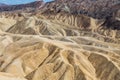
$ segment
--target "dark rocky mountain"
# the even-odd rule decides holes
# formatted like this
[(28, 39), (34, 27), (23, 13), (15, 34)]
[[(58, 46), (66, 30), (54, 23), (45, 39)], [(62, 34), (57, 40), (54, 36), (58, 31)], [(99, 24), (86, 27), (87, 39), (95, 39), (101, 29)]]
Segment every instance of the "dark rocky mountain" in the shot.
[[(7, 11), (11, 11), (23, 9), (30, 8), (38, 8), (40, 7), (41, 9), (41, 4), (43, 9), (49, 9), (49, 10), (52, 9), (57, 12), (62, 11), (68, 12), (72, 14), (82, 14), (96, 18), (100, 18), (99, 19), (108, 17), (113, 16), (113, 14), (117, 12), (120, 8), (120, 1), (118, 0), (57, 0), (47, 3), (45, 3), (41, 0), (42, 1), (37, 1), (26, 4), (16, 5), (8, 6), (4, 6), (0, 7), (0, 12)], [(45, 7), (43, 8), (43, 4)]]
[(89, 16), (91, 16), (95, 18), (105, 18), (109, 16), (111, 16), (120, 9), (120, 1), (118, 0), (55, 0), (55, 2), (53, 3), (47, 3), (46, 7), (47, 6), (50, 6), (47, 8), (53, 8), (57, 11), (66, 11), (73, 14), (83, 14)]

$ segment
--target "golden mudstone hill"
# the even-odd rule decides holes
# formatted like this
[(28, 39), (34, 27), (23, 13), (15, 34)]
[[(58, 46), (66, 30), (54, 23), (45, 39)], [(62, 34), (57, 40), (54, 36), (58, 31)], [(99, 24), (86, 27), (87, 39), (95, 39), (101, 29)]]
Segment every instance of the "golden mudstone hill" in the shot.
[(42, 10), (38, 10), (34, 12), (16, 11), (8, 12), (4, 12), (0, 13), (0, 80), (120, 80), (120, 20), (119, 13), (117, 13), (117, 17), (113, 18), (105, 19), (98, 19), (91, 17), (86, 16), (82, 14), (73, 14), (66, 12), (62, 11), (58, 12), (55, 12), (54, 9), (45, 10), (46, 9)]

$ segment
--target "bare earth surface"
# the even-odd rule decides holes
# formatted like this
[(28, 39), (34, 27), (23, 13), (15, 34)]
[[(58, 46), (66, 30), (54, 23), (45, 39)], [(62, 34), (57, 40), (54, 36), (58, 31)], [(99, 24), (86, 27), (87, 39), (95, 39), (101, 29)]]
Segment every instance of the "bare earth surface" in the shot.
[(109, 21), (107, 21), (104, 19), (96, 19), (80, 14), (73, 14), (60, 11), (60, 12), (56, 13), (53, 9), (48, 9), (50, 10), (38, 11), (34, 13), (32, 12), (18, 12), (0, 13), (0, 80), (120, 80), (120, 28), (119, 30), (120, 25), (119, 16), (113, 19), (109, 19), (111, 20), (111, 25), (108, 25)]

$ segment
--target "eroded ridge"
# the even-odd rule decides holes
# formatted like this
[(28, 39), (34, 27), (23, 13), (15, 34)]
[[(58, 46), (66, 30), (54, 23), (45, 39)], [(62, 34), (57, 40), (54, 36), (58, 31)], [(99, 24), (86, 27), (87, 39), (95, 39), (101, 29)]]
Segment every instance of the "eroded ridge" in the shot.
[[(45, 11), (41, 13), (37, 12), (38, 13), (33, 13), (19, 12), (6, 14), (1, 14), (0, 23), (0, 79), (5, 80), (60, 80), (120, 80), (120, 31), (118, 28), (120, 23), (117, 19), (112, 22), (115, 24), (110, 25), (110, 28), (105, 19), (96, 19), (84, 15), (80, 15), (72, 14), (64, 12), (56, 13), (54, 11), (50, 10), (51, 11)], [(115, 27), (118, 26), (117, 28)]]

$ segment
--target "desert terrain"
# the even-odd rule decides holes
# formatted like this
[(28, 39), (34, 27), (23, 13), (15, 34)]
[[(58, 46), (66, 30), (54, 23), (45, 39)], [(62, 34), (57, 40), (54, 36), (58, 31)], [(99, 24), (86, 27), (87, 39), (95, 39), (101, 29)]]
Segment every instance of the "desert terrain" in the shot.
[[(87, 0), (83, 0), (84, 4), (79, 0), (65, 0), (58, 0), (48, 3), (44, 3), (39, 1), (37, 2), (24, 5), (10, 6), (0, 7), (0, 14), (0, 80), (120, 80), (120, 12), (120, 8), (119, 4), (117, 5), (118, 0), (113, 0), (117, 4), (113, 6), (109, 5), (113, 2), (107, 4), (108, 0), (104, 0), (107, 5), (106, 10), (110, 13), (108, 16), (106, 11), (103, 17), (101, 13), (100, 13), (96, 11), (96, 5), (94, 2), (94, 6), (87, 6), (90, 8), (86, 8), (85, 4), (86, 5), (90, 3), (86, 3)], [(81, 6), (74, 6), (73, 2), (76, 5), (82, 4), (85, 9), (90, 12), (86, 13), (82, 10)], [(108, 7), (113, 7), (111, 8), (112, 13), (110, 12)], [(95, 10), (97, 15), (93, 14)], [(98, 4), (99, 8), (102, 4)], [(79, 13), (80, 10), (84, 13)], [(103, 11), (104, 13), (104, 9), (102, 7)], [(34, 8), (31, 7), (34, 6)]]

